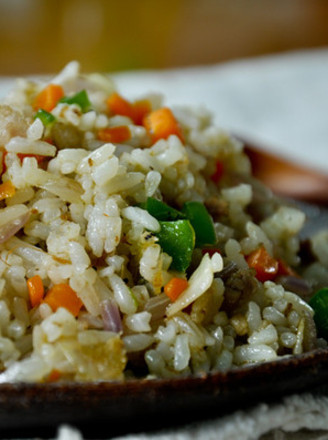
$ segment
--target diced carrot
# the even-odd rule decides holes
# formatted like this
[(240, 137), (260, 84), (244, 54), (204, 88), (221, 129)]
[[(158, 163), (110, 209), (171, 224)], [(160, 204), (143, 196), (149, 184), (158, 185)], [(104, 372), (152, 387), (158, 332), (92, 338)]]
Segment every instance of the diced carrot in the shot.
[(298, 277), (299, 275), (286, 263), (283, 260), (279, 259), (278, 260), (278, 268), (277, 275), (287, 275), (294, 276)]
[(36, 154), (29, 154), (21, 153), (17, 153), (17, 156), (20, 160), (22, 162), (24, 158), (29, 157), (34, 157), (36, 160), (38, 164), (39, 164), (46, 160), (47, 156), (40, 155)]
[(177, 120), (170, 109), (166, 107), (164, 107), (147, 114), (143, 120), (143, 124), (151, 137), (153, 144), (160, 139), (167, 139), (171, 135), (175, 135), (179, 137), (182, 142), (184, 142), (183, 134)]
[(105, 128), (99, 131), (98, 134), (98, 139), (99, 139), (104, 142), (119, 143), (125, 142), (131, 138), (131, 134), (130, 130), (128, 126), (114, 126), (116, 127), (111, 127)]
[(126, 116), (132, 119), (133, 119), (134, 112), (133, 107), (131, 103), (116, 92), (115, 92), (111, 94), (107, 100), (107, 106), (110, 113), (117, 115)]
[(60, 307), (64, 307), (69, 311), (75, 316), (77, 316), (83, 304), (79, 297), (78, 297), (76, 293), (69, 285), (64, 283), (60, 283), (55, 285), (49, 289), (43, 301), (48, 304), (54, 312)]
[(15, 194), (16, 190), (15, 185), (14, 187), (13, 183), (9, 180), (5, 182), (1, 184), (0, 185), (0, 200), (4, 200), (4, 199), (12, 197)]
[(44, 288), (42, 280), (40, 276), (39, 275), (35, 275), (27, 280), (27, 284), (30, 302), (32, 307), (36, 307), (37, 306), (42, 302), (44, 295)]
[(47, 382), (55, 382), (59, 380), (61, 376), (61, 372), (59, 370), (55, 369), (53, 369), (50, 373), (47, 379)]
[(33, 105), (34, 110), (42, 109), (49, 112), (55, 107), (60, 99), (64, 96), (64, 92), (63, 88), (59, 85), (53, 84), (49, 84), (36, 96), (34, 100)]
[(259, 281), (264, 282), (269, 280), (273, 280), (276, 276), (278, 271), (278, 261), (272, 257), (265, 248), (264, 246), (261, 246), (249, 254), (246, 258), (249, 267), (255, 269), (256, 273), (256, 277)]
[(7, 168), (6, 164), (5, 159), (8, 153), (6, 150), (2, 149), (2, 158), (1, 163), (2, 167), (1, 174), (5, 173)]
[(130, 102), (118, 93), (114, 91), (107, 100), (107, 106), (110, 113), (115, 115), (126, 116), (131, 119), (137, 125), (141, 125), (144, 118), (147, 114), (151, 112), (151, 106), (150, 102), (146, 99), (141, 99), (134, 102)]
[(164, 293), (170, 298), (172, 302), (176, 301), (177, 299), (181, 294), (188, 286), (188, 281), (182, 278), (174, 277), (164, 286)]
[(221, 161), (217, 161), (216, 163), (216, 167), (215, 171), (210, 177), (210, 178), (214, 183), (218, 183), (221, 179), (223, 175), (224, 169), (223, 163)]
[(136, 125), (141, 125), (144, 118), (151, 110), (151, 103), (147, 100), (138, 100), (132, 103), (126, 99), (116, 92), (113, 92), (107, 100), (107, 106), (110, 113), (116, 115), (126, 116), (133, 120)]
[(146, 100), (138, 100), (133, 103), (133, 119), (136, 125), (142, 125), (145, 116), (151, 112), (151, 105), (150, 101)]

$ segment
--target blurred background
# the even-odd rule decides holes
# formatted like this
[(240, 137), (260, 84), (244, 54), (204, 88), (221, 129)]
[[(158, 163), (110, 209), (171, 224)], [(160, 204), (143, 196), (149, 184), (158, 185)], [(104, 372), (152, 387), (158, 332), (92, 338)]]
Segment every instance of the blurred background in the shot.
[[(217, 124), (246, 140), (298, 162), (328, 173), (328, 0), (321, 0), (0, 0), (0, 99), (14, 86), (11, 78), (31, 74), (55, 74), (71, 60), (79, 61), (83, 72), (110, 72), (119, 89), (130, 97), (138, 97), (149, 91), (161, 92), (168, 104), (202, 105), (211, 111)], [(173, 68), (198, 66), (189, 70)], [(281, 54), (276, 57), (260, 57), (273, 54)], [(151, 69), (146, 72), (139, 69)]]
[(80, 61), (85, 71), (117, 71), (144, 68), (164, 68), (210, 64), (240, 58), (297, 49), (326, 46), (328, 42), (328, 0), (136, 0), (48, 0), (0, 0), (0, 75), (13, 75), (56, 72), (70, 60), (75, 59)]

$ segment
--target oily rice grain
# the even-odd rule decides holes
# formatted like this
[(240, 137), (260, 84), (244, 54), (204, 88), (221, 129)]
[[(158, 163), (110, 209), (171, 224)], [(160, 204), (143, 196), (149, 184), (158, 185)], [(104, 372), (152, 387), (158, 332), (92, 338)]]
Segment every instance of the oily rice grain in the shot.
[[(314, 260), (308, 265), (301, 260), (299, 233), (305, 221), (303, 213), (278, 199), (251, 176), (251, 167), (241, 142), (213, 123), (211, 114), (204, 108), (169, 107), (158, 93), (132, 98), (117, 90), (110, 77), (99, 74), (82, 74), (78, 62), (71, 62), (50, 82), (21, 80), (0, 106), (1, 203), (0, 212), (0, 382), (88, 381), (124, 380), (144, 371), (146, 377), (172, 377), (226, 370), (297, 354), (325, 344), (316, 334), (313, 310), (304, 298), (280, 285), (280, 275), (306, 277), (312, 292), (328, 283), (327, 232), (321, 232), (310, 240)], [(50, 112), (43, 109), (42, 94), (54, 84), (62, 90), (64, 102), (53, 102)], [(272, 266), (268, 268), (255, 258), (262, 253)], [(115, 106), (115, 99), (124, 104), (124, 110)]]

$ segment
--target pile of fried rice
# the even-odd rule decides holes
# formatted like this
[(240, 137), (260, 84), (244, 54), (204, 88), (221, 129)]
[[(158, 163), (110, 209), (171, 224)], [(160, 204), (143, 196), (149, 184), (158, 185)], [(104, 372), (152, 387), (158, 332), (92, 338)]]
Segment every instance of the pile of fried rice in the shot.
[(18, 80), (15, 88), (0, 104), (0, 200), (0, 382), (103, 381), (140, 377), (165, 378), (220, 371), (302, 353), (323, 345), (316, 333), (312, 308), (307, 304), (320, 272), (326, 281), (328, 260), (320, 255), (320, 243), (327, 242), (327, 237), (316, 239), (317, 246), (312, 246), (313, 261), (305, 265), (301, 258), (302, 244), (298, 237), (306, 219), (303, 212), (282, 202), (252, 177), (250, 163), (240, 142), (212, 123), (210, 114), (203, 109), (169, 108), (160, 95), (152, 94), (132, 98), (117, 90), (110, 77), (98, 74), (81, 74), (78, 62), (72, 62), (50, 81)]

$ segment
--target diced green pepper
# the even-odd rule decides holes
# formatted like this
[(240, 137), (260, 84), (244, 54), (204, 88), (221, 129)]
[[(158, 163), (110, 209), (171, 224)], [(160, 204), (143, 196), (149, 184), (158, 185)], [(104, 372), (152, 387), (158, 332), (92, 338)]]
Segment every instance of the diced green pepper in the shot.
[(195, 201), (185, 202), (182, 211), (190, 221), (195, 231), (196, 237), (196, 247), (202, 247), (206, 245), (214, 245), (216, 242), (216, 235), (214, 227), (213, 221), (207, 210), (203, 204), (199, 202)]
[(144, 210), (145, 209), (155, 218), (160, 221), (171, 221), (179, 219), (184, 219), (187, 217), (179, 211), (171, 207), (165, 203), (149, 196), (144, 206)]
[(75, 104), (79, 105), (82, 111), (83, 112), (84, 112), (88, 111), (91, 105), (91, 103), (85, 90), (83, 90), (70, 97), (63, 97), (59, 102), (70, 104)]
[(309, 302), (310, 306), (314, 309), (314, 319), (317, 329), (319, 335), (325, 338), (328, 338), (328, 287), (325, 287), (316, 292)]
[(48, 112), (42, 109), (39, 109), (35, 115), (34, 119), (39, 118), (45, 127), (49, 125), (56, 120), (55, 116)]
[(190, 264), (194, 247), (202, 247), (205, 245), (212, 245), (216, 244), (216, 235), (212, 219), (203, 204), (199, 202), (186, 202), (183, 207), (182, 212), (171, 207), (165, 203), (149, 196), (146, 203), (142, 204), (142, 208), (146, 210), (160, 222), (161, 230), (157, 235), (159, 239), (159, 243), (164, 251), (174, 258), (170, 267), (178, 271), (185, 271)]
[(159, 240), (159, 243), (164, 252), (165, 252), (172, 257), (172, 262), (170, 268), (183, 273), (190, 265), (195, 243), (195, 232), (189, 220), (177, 220), (175, 221), (160, 221), (161, 230), (156, 234)]

